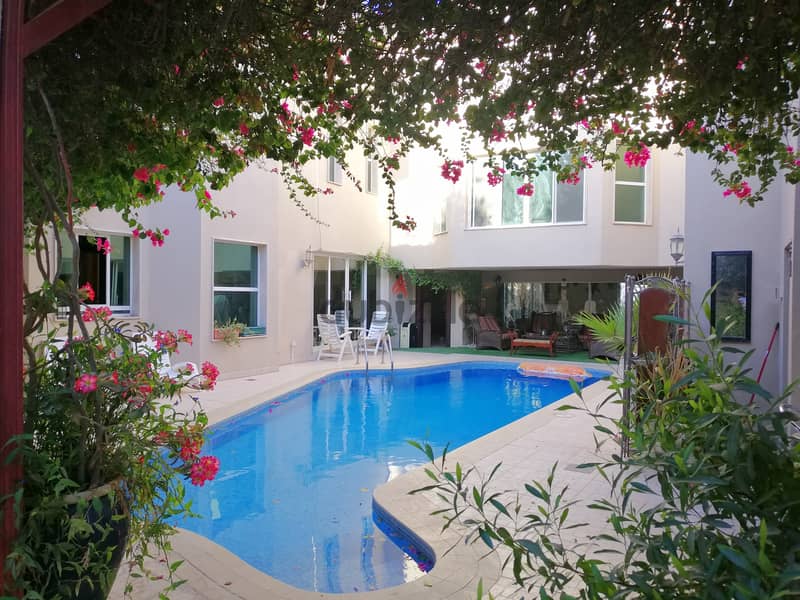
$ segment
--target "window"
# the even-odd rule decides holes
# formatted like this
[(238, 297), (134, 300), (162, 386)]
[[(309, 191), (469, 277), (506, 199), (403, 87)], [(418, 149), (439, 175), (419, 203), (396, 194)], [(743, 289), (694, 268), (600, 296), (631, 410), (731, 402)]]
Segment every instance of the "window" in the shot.
[(615, 198), (614, 221), (618, 223), (646, 223), (646, 172), (645, 167), (630, 167), (620, 158), (615, 165)]
[(579, 223), (584, 221), (583, 192), (583, 170), (579, 174), (581, 181), (577, 184), (558, 182), (554, 171), (541, 171), (531, 182), (534, 188), (533, 196), (519, 195), (516, 190), (527, 181), (509, 174), (505, 174), (501, 185), (490, 186), (487, 180), (485, 168), (473, 164), (473, 181), (470, 216), (470, 226), (476, 228), (517, 226), (538, 224)]
[[(122, 235), (93, 236), (79, 235), (78, 286), (89, 283), (95, 291), (94, 304), (106, 305), (116, 314), (127, 314), (131, 313), (132, 275), (131, 237)], [(61, 233), (62, 256), (60, 278), (66, 282), (71, 280), (73, 273), (73, 250), (65, 235)], [(110, 252), (106, 253), (98, 249), (102, 243), (107, 241), (111, 246)]]
[(371, 158), (366, 158), (366, 178), (365, 184), (367, 193), (374, 194), (378, 194), (378, 184), (379, 180), (378, 175), (378, 164), (376, 160)]
[(751, 285), (752, 251), (727, 251), (725, 252), (712, 252), (711, 267), (711, 285), (716, 287), (711, 297), (710, 320), (716, 330), (717, 335), (723, 340), (749, 342), (751, 335)]
[(214, 241), (213, 301), (215, 326), (236, 322), (246, 325), (245, 334), (266, 334), (264, 317), (263, 286), (260, 268), (262, 256), (265, 252), (264, 247), (238, 243)]
[(340, 185), (342, 184), (342, 167), (334, 157), (328, 157), (327, 174), (327, 178), (328, 182), (334, 183)]
[(447, 199), (445, 196), (441, 196), (437, 201), (433, 202), (433, 209), (434, 213), (433, 218), (433, 233), (435, 234), (446, 233), (447, 229), (446, 215), (447, 211)]

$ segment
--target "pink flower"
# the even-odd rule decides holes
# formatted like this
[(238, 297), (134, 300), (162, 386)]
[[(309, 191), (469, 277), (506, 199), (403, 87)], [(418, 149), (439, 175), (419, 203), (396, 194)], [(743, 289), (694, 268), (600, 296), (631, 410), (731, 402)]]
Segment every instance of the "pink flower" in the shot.
[(205, 383), (203, 387), (207, 389), (213, 390), (215, 386), (217, 379), (219, 375), (219, 369), (211, 362), (206, 361), (201, 364), (201, 373), (205, 378)]
[(727, 143), (722, 147), (723, 151), (732, 153), (736, 156), (744, 145), (740, 143), (735, 143), (733, 144)]
[(165, 228), (162, 232), (164, 236), (169, 236), (170, 234), (170, 230), (167, 228)]
[(297, 67), (293, 63), (292, 68), (292, 79), (293, 81), (297, 81), (299, 79), (299, 75)]
[(640, 151), (629, 150), (625, 152), (624, 161), (628, 167), (644, 167), (650, 158), (650, 151), (644, 143), (640, 142)]
[(177, 75), (179, 75), (181, 70), (179, 65), (175, 64), (172, 65), (172, 66), (174, 74)]
[(491, 135), (490, 140), (494, 142), (499, 142), (504, 140), (508, 137), (503, 123), (499, 121), (493, 126)]
[(211, 200), (211, 198), (212, 198), (210, 193), (208, 190), (204, 190), (204, 195), (207, 200)]
[(735, 195), (738, 199), (743, 200), (749, 197), (752, 193), (752, 189), (747, 181), (744, 181), (740, 183), (733, 184), (727, 189), (723, 192), (723, 196), (727, 197), (731, 195)]
[(248, 135), (250, 131), (248, 126), (243, 122), (239, 124), (239, 130), (241, 134), (241, 135), (246, 136)]
[(219, 460), (213, 456), (205, 456), (191, 466), (190, 476), (192, 484), (198, 486), (203, 486), (205, 482), (213, 480), (218, 472), (219, 468)]
[(79, 288), (79, 295), (84, 298), (90, 302), (94, 301), (95, 297), (95, 292), (93, 288), (89, 282), (87, 282)]
[(690, 132), (694, 130), (696, 126), (696, 121), (693, 119), (686, 122), (680, 133), (680, 135), (684, 135), (686, 132)]
[(612, 132), (616, 135), (620, 135), (625, 133), (625, 131), (615, 120), (611, 125)]
[(312, 144), (315, 132), (315, 129), (311, 127), (303, 128), (299, 128), (301, 133), (301, 137), (302, 141), (305, 145), (311, 146)]
[(109, 239), (97, 237), (96, 242), (96, 247), (98, 252), (102, 253), (107, 255), (111, 253), (112, 249)]
[(579, 171), (569, 173), (564, 179), (564, 182), (571, 185), (577, 185), (580, 181)]
[(441, 176), (447, 180), (457, 183), (460, 178), (464, 164), (462, 160), (453, 161), (445, 160), (441, 167)]
[(587, 156), (584, 155), (579, 158), (579, 160), (582, 166), (582, 168), (587, 168), (591, 169), (592, 165), (590, 161)]
[(178, 338), (172, 331), (162, 331), (158, 330), (153, 333), (153, 338), (157, 350), (162, 350), (164, 349), (170, 352), (176, 352), (178, 345)]
[(745, 55), (742, 59), (738, 61), (736, 66), (736, 70), (742, 71), (745, 69), (745, 65), (748, 60), (749, 60), (749, 56)]
[(76, 379), (74, 386), (75, 391), (82, 394), (87, 394), (97, 389), (97, 383), (98, 377), (94, 374), (82, 374)]
[(149, 180), (150, 175), (149, 174), (149, 170), (145, 167), (140, 167), (134, 171), (133, 176), (136, 179), (146, 184)]
[(489, 185), (493, 187), (497, 185), (502, 183), (503, 179), (503, 174), (505, 173), (505, 169), (501, 168), (495, 168), (494, 170), (487, 173), (487, 181)]
[(223, 106), (225, 102), (224, 97), (220, 96), (213, 101), (213, 106), (218, 108)]
[(519, 195), (528, 196), (532, 196), (534, 193), (534, 187), (532, 183), (528, 182), (519, 187), (515, 192)]

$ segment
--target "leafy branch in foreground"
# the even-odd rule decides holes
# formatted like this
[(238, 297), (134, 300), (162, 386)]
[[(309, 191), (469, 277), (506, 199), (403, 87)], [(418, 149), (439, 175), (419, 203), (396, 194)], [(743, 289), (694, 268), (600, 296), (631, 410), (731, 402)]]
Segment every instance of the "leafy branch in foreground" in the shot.
[[(612, 378), (610, 395), (592, 409), (577, 390), (581, 406), (562, 406), (562, 410), (580, 410), (594, 420), (601, 444), (617, 432), (631, 439), (631, 457), (612, 454), (611, 458), (579, 467), (593, 467), (608, 485), (608, 494), (585, 504), (595, 515), (594, 524), (604, 523), (604, 533), (584, 536), (587, 544), (569, 543), (566, 531), (574, 528), (578, 534), (585, 523), (573, 523), (569, 511), (581, 502), (568, 500), (567, 487), (556, 488), (557, 466), (553, 466), (544, 482), (532, 481), (520, 492), (496, 492), (490, 484), (500, 465), (486, 478), (474, 483), (479, 474), (456, 463), (455, 471), (448, 471), (443, 458), (427, 471), (433, 483), (415, 492), (433, 490), (446, 504), (444, 529), (457, 523), (467, 528), (465, 543), (483, 542), (489, 549), (506, 552), (503, 568), (511, 567), (517, 585), (542, 598), (687, 598), (736, 599), (796, 597), (800, 592), (800, 449), (786, 431), (798, 414), (779, 408), (792, 388), (775, 398), (749, 377), (746, 363), (750, 354), (723, 346), (714, 331), (697, 339), (681, 341), (668, 355), (650, 358), (650, 367), (623, 379)], [(609, 402), (617, 402), (627, 386), (636, 400), (631, 427), (603, 414)], [(761, 407), (747, 403), (750, 392), (760, 397)], [(663, 373), (682, 373), (681, 378), (662, 377)], [(430, 460), (433, 452), (424, 448)]]

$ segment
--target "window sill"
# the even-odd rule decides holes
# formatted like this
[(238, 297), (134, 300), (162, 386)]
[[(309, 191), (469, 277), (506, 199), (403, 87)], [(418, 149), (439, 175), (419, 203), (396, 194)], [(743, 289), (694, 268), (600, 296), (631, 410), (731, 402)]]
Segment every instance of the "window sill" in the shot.
[[(118, 320), (131, 321), (140, 319), (140, 315), (133, 313), (112, 313), (110, 318), (114, 320)], [(66, 322), (69, 316), (60, 314), (56, 312), (55, 320), (59, 322)], [(94, 309), (102, 305), (92, 305), (88, 307)]]
[(652, 223), (644, 222), (634, 222), (616, 221), (612, 221), (612, 225), (631, 226), (652, 226)]
[(578, 222), (549, 223), (527, 224), (502, 225), (480, 226), (468, 226), (464, 229), (467, 231), (503, 230), (533, 229), (540, 228), (571, 227), (587, 225), (586, 221), (582, 221)]
[[(243, 332), (238, 336), (238, 340), (253, 338), (263, 338), (267, 337), (266, 329), (265, 325), (260, 327), (255, 327), (249, 328)], [(215, 335), (212, 331), (212, 335), (211, 337), (213, 342), (225, 342), (224, 337)]]

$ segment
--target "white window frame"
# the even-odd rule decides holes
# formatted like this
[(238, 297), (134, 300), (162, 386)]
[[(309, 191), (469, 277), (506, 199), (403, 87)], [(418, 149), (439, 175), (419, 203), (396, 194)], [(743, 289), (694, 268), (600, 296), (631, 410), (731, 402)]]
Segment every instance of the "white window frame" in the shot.
[(379, 179), (378, 174), (378, 162), (372, 158), (366, 158), (365, 179), (365, 192), (371, 194), (377, 194), (378, 192)]
[[(250, 334), (241, 337), (264, 337), (268, 334), (266, 305), (267, 301), (266, 287), (267, 251), (267, 245), (263, 243), (222, 238), (213, 238), (211, 252), (211, 316), (212, 338), (215, 325), (214, 318), (214, 297), (217, 292), (256, 292), (257, 296), (257, 327), (264, 327), (264, 333)], [(218, 243), (231, 244), (254, 247), (257, 249), (256, 286), (214, 286), (215, 260), (215, 245)]]
[[(475, 219), (475, 176), (477, 172), (477, 163), (473, 163), (473, 173), (469, 198), (468, 215), (468, 224), (467, 229), (472, 230), (520, 228), (586, 225), (586, 186), (585, 169), (582, 168), (580, 182), (575, 186), (580, 186), (581, 192), (582, 206), (581, 221), (565, 221), (561, 222), (557, 220), (558, 201), (557, 196), (558, 187), (557, 172), (551, 172), (551, 195), (552, 201), (551, 222), (535, 223), (529, 222), (530, 217), (529, 202), (523, 200), (523, 212), (522, 223), (516, 224), (497, 224), (481, 226), (474, 225)], [(497, 201), (500, 205), (502, 214), (502, 183), (495, 187), (499, 192)]]
[[(616, 168), (614, 170), (614, 199), (612, 217), (612, 223), (616, 225), (650, 225), (649, 187), (648, 185), (650, 177), (650, 163), (643, 167), (643, 182), (638, 182), (622, 180), (618, 180)], [(617, 221), (616, 216), (617, 186), (620, 185), (630, 187), (639, 187), (643, 189), (643, 221)]]
[[(108, 303), (104, 304), (94, 303), (85, 303), (91, 307), (97, 307), (106, 306), (111, 310), (113, 315), (129, 315), (133, 314), (132, 308), (135, 291), (134, 287), (135, 251), (135, 244), (136, 238), (127, 233), (113, 232), (109, 231), (105, 232), (79, 231), (76, 234), (80, 243), (80, 237), (87, 238), (91, 237), (108, 239), (111, 236), (126, 238), (130, 240), (130, 254), (129, 277), (128, 286), (130, 303), (127, 305), (115, 305)], [(108, 255), (103, 255), (105, 264), (106, 289), (104, 290), (106, 299), (111, 299), (111, 260), (109, 260)], [(77, 281), (79, 287), (85, 283), (85, 281)], [(79, 272), (74, 275), (79, 278)], [(66, 241), (67, 240), (62, 240), (62, 244)]]
[(433, 234), (436, 235), (447, 233), (447, 213), (448, 205), (447, 196), (440, 196), (437, 203), (434, 204), (433, 227)]
[(326, 165), (327, 181), (337, 185), (342, 185), (343, 181), (342, 170), (341, 166), (335, 157), (329, 157)]

